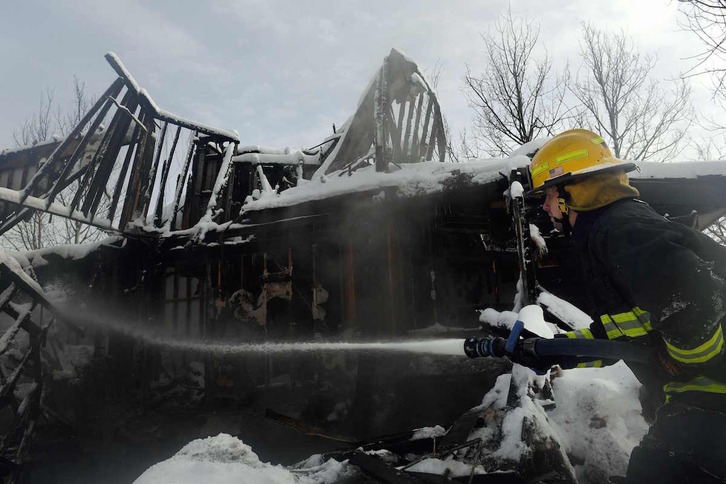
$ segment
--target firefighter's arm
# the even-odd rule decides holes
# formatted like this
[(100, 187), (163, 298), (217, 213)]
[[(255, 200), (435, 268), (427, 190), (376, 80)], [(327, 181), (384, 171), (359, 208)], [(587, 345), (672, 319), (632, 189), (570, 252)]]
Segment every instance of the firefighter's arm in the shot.
[[(571, 339), (607, 339), (607, 335), (601, 335), (602, 329), (595, 323), (591, 323), (590, 327), (555, 335), (555, 338), (561, 338), (565, 337)], [(609, 366), (617, 362), (617, 360), (607, 359), (593, 359), (592, 361), (586, 362), (576, 362), (570, 366), (559, 365), (564, 369), (593, 367), (596, 368)]]
[(717, 362), (724, 349), (724, 339), (720, 321), (723, 316), (724, 283), (713, 271), (711, 264), (699, 258), (694, 249), (699, 242), (697, 235), (679, 230), (665, 220), (659, 224), (647, 224), (640, 222), (617, 224), (611, 224), (604, 233), (598, 234), (596, 249), (601, 262), (606, 265), (616, 286), (625, 293), (633, 294), (639, 307), (651, 312), (651, 326), (660, 332), (665, 343), (666, 357), (685, 369), (695, 368)]

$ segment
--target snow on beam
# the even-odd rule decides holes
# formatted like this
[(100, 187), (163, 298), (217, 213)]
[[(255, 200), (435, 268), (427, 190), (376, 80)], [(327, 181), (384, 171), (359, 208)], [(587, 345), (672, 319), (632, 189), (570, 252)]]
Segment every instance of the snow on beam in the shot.
[(318, 154), (308, 154), (301, 150), (292, 150), (287, 153), (266, 153), (261, 151), (257, 152), (248, 152), (237, 155), (232, 158), (232, 163), (249, 163), (253, 165), (295, 165), (299, 164), (315, 166), (320, 166), (320, 159)]
[(214, 218), (214, 212), (218, 205), (218, 198), (222, 190), (228, 183), (230, 169), (232, 165), (231, 161), (235, 148), (234, 143), (228, 143), (226, 147), (222, 163), (216, 179), (214, 187), (208, 203), (206, 213), (202, 220), (206, 219), (211, 220)]
[(62, 217), (67, 218), (105, 230), (117, 233), (123, 233), (117, 228), (113, 227), (111, 222), (94, 220), (84, 215), (83, 212), (76, 210), (70, 211), (65, 205), (55, 202), (48, 204), (46, 198), (40, 198), (31, 196), (27, 196), (21, 201), (22, 192), (2, 187), (0, 187), (0, 201), (2, 201), (21, 206), (28, 209), (37, 210)]
[(212, 136), (216, 136), (239, 143), (239, 137), (237, 133), (212, 127), (192, 120), (187, 119), (160, 108), (154, 101), (146, 90), (141, 88), (117, 55), (113, 52), (109, 52), (104, 56), (116, 73), (125, 80), (128, 88), (133, 90), (139, 95), (154, 112), (156, 118), (201, 133)]

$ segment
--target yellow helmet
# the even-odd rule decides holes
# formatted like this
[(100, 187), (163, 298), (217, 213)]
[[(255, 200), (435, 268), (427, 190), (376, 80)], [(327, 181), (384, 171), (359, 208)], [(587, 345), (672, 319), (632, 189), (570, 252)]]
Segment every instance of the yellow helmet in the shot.
[(532, 190), (528, 193), (535, 195), (544, 192), (548, 187), (568, 183), (584, 177), (608, 171), (620, 170), (626, 173), (637, 168), (633, 162), (626, 162), (615, 158), (602, 137), (588, 130), (582, 129), (572, 129), (559, 134), (543, 145), (536, 153), (531, 162)]

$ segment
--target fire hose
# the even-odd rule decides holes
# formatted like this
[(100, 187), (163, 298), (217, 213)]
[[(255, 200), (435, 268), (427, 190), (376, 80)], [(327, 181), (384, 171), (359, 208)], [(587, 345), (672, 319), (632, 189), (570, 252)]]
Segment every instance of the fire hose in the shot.
[(646, 363), (653, 361), (653, 348), (629, 343), (597, 339), (583, 339), (557, 338), (553, 339), (537, 338), (519, 339), (525, 324), (518, 320), (515, 324), (507, 339), (499, 337), (487, 338), (468, 337), (464, 342), (464, 352), (469, 358), (486, 357), (522, 356), (529, 359), (566, 357), (570, 362), (592, 361), (597, 358)]

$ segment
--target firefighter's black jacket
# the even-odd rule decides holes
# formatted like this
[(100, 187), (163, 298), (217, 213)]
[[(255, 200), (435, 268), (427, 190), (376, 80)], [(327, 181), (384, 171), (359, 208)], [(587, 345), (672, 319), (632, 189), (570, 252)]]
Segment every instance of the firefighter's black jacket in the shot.
[[(629, 365), (641, 382), (651, 392), (664, 392), (665, 399), (726, 411), (726, 381), (722, 321), (726, 296), (723, 277), (726, 273), (726, 249), (702, 233), (663, 217), (641, 200), (623, 199), (595, 211), (579, 213), (573, 228), (573, 236), (589, 295), (590, 311), (594, 321), (590, 328), (568, 333), (568, 337), (601, 338), (625, 340), (658, 348), (659, 358), (650, 365)], [(582, 366), (601, 366), (603, 362), (597, 361)]]

